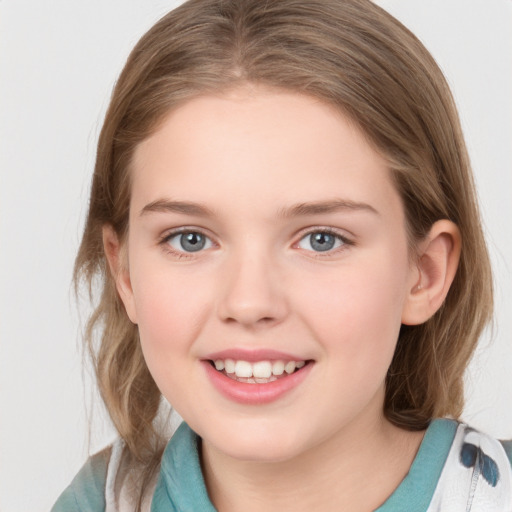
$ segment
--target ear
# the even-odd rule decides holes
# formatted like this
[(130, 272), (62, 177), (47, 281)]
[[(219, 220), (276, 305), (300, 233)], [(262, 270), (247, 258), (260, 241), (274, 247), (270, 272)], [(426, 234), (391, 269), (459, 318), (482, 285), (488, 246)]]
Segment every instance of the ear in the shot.
[(126, 249), (121, 243), (117, 234), (111, 225), (105, 224), (102, 229), (104, 251), (106, 256), (111, 274), (115, 282), (118, 293), (123, 303), (128, 316), (133, 323), (137, 323), (136, 311), (133, 292), (130, 279)]
[(434, 223), (426, 238), (419, 244), (416, 268), (411, 269), (411, 282), (402, 313), (402, 323), (408, 325), (417, 325), (425, 322), (434, 315), (441, 306), (447, 295), (456, 273), (459, 261), (461, 248), (461, 238), (458, 226), (449, 220), (441, 220)]

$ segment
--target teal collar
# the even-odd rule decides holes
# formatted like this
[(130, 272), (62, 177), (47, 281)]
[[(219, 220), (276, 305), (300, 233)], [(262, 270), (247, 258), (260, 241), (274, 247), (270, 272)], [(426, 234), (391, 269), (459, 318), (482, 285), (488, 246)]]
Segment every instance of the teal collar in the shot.
[(217, 512), (208, 496), (200, 465), (199, 454), (199, 438), (184, 421), (172, 437), (163, 454), (160, 473), (151, 506), (151, 512)]
[(390, 497), (374, 512), (393, 512), (405, 510), (409, 512), (426, 512), (431, 501), (456, 433), (458, 424), (455, 420), (441, 419), (435, 419), (429, 426), (415, 458), (407, 475)]
[[(186, 423), (182, 423), (167, 446), (163, 455), (161, 470), (151, 506), (151, 512), (215, 512), (216, 510), (209, 499), (200, 466), (198, 436), (190, 429)], [(408, 474), (395, 491), (382, 506), (374, 512), (395, 512), (400, 509), (410, 512), (425, 512), (431, 500), (456, 432), (457, 422), (451, 420), (439, 419), (433, 421), (428, 428)]]

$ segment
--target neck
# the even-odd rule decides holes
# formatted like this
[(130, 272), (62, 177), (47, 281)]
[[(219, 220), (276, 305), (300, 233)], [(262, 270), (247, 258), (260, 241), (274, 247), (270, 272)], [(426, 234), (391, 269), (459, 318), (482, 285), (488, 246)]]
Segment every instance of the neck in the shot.
[(341, 431), (336, 435), (292, 459), (278, 462), (242, 461), (227, 456), (205, 442), (202, 447), (203, 469), (209, 494), (217, 510), (224, 512), (265, 510), (271, 512), (292, 510), (296, 512), (316, 510), (339, 511), (341, 505), (352, 512), (366, 512), (376, 509), (389, 497), (406, 475), (423, 437), (423, 432), (408, 432), (395, 427), (380, 414), (367, 422), (359, 421)]

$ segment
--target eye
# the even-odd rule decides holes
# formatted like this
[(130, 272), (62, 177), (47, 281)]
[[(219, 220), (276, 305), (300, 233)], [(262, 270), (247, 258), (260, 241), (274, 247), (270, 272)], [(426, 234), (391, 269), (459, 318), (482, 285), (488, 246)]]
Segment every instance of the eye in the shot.
[(315, 231), (308, 234), (301, 239), (297, 245), (299, 248), (316, 252), (324, 252), (331, 251), (350, 243), (346, 239), (339, 235), (326, 231)]
[(212, 241), (202, 233), (194, 231), (179, 232), (181, 233), (172, 234), (165, 238), (164, 242), (171, 246), (175, 251), (191, 253), (200, 251), (212, 247)]

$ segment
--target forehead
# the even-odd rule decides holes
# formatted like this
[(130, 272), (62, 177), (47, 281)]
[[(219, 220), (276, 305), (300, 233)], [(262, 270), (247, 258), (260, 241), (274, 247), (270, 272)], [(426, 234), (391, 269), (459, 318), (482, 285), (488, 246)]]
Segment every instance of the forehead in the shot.
[(243, 87), (222, 95), (203, 96), (190, 100), (168, 114), (156, 132), (137, 147), (132, 164), (132, 206), (139, 209), (149, 202), (165, 197), (198, 201), (216, 207), (222, 203), (223, 207), (247, 205), (278, 208), (287, 202), (318, 201), (328, 198), (342, 197), (354, 201), (372, 201), (379, 205), (398, 198), (384, 158), (375, 150), (354, 123), (334, 108), (316, 98), (296, 93), (279, 91), (258, 87)]

